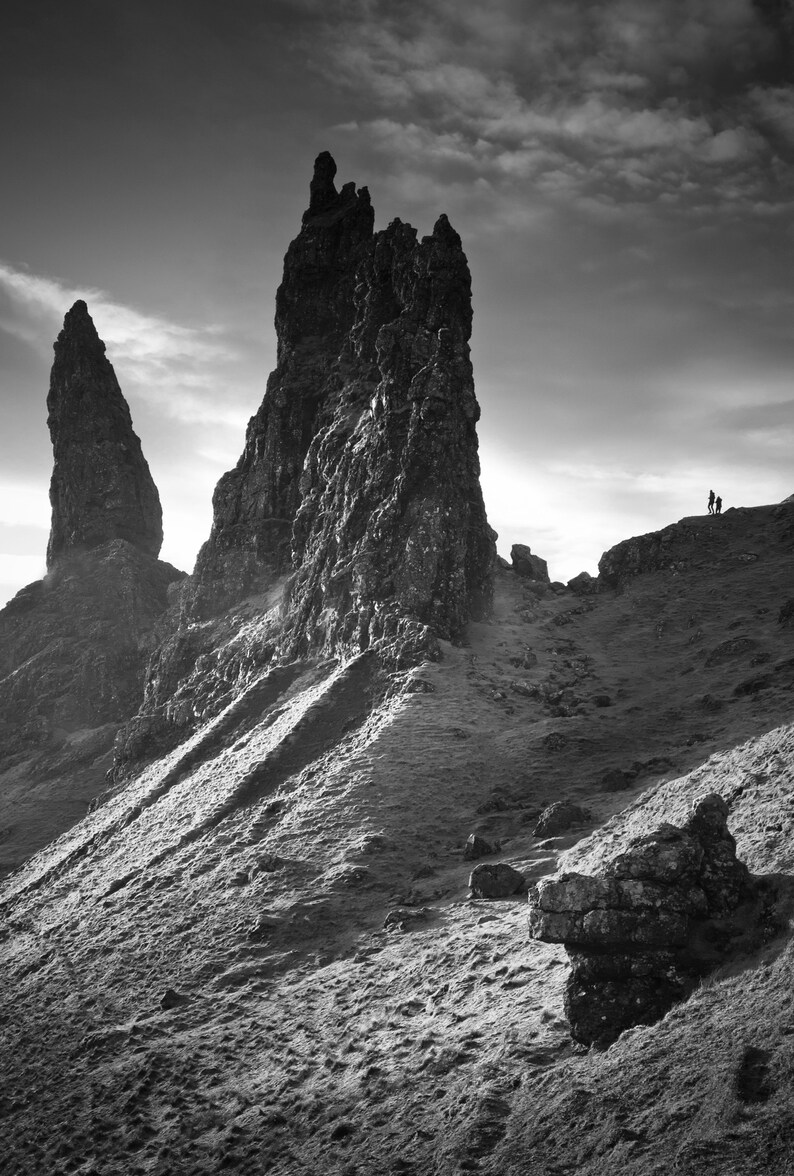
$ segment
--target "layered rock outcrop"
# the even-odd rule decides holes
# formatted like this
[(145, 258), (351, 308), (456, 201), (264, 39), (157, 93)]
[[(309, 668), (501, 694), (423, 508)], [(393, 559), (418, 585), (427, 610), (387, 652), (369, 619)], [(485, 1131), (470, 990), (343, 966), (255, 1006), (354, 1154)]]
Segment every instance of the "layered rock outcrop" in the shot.
[(54, 346), (54, 359), (47, 402), (54, 460), (50, 489), (52, 523), (47, 552), (48, 570), (66, 555), (92, 549), (117, 538), (124, 540), (156, 559), (163, 543), (162, 516), (159, 496), (132, 425), (128, 407), (84, 301), (78, 299), (66, 315), (63, 328)]
[(770, 929), (771, 889), (761, 880), (752, 878), (745, 865), (737, 859), (734, 840), (727, 827), (728, 806), (720, 796), (711, 794), (699, 801), (682, 829), (668, 824), (634, 841), (596, 877), (573, 873), (545, 879), (530, 891), (530, 932), (535, 939), (565, 944), (572, 966), (564, 1000), (573, 1038), (587, 1045), (609, 1046), (627, 1027), (654, 1022), (689, 993), (699, 979), (729, 957), (757, 947)]
[(470, 275), (460, 239), (443, 215), (430, 235), (418, 241), (415, 229), (397, 220), (376, 234), (368, 192), (348, 183), (337, 193), (334, 160), (325, 152), (317, 160), (301, 231), (289, 248), (275, 306), (279, 358), (260, 410), (249, 424), (245, 449), (236, 468), (222, 478), (215, 493), (213, 532), (199, 555), (191, 590), (193, 616), (211, 615), (247, 594), (265, 589), (281, 574), (292, 573), (285, 606), (284, 649), (292, 655), (311, 649), (356, 650), (378, 646), (415, 650), (434, 638), (459, 635), (471, 617), (483, 617), (489, 610), (495, 550), (480, 491), (476, 430), (479, 408), (475, 399), (468, 343), (472, 323)]

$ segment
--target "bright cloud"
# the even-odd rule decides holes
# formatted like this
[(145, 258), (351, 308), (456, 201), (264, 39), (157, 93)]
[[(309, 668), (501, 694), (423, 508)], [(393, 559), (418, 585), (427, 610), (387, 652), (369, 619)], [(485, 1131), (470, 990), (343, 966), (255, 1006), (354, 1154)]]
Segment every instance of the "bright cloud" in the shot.
[(2, 482), (0, 486), (0, 525), (41, 529), (48, 529), (50, 525), (50, 505), (46, 487), (39, 483), (16, 483)]
[(225, 403), (217, 397), (218, 371), (234, 363), (235, 356), (217, 329), (199, 330), (183, 326), (118, 303), (102, 290), (73, 287), (56, 279), (30, 273), (0, 261), (0, 289), (11, 303), (12, 313), (3, 316), (2, 328), (38, 348), (58, 333), (66, 310), (79, 298), (85, 300), (112, 362), (123, 370), (124, 382), (133, 381), (144, 397), (155, 401), (160, 409), (181, 420), (203, 423), (216, 422), (238, 427), (245, 421), (245, 413), (233, 404)]

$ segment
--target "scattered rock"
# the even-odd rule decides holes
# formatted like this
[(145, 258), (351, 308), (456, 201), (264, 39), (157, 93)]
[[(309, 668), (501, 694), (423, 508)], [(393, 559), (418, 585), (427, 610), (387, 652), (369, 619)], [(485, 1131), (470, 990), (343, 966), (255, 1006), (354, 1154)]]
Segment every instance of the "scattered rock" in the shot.
[(186, 995), (182, 994), (169, 987), (163, 994), (159, 1002), (160, 1008), (165, 1011), (179, 1007), (189, 1002), (190, 998)]
[(756, 694), (772, 685), (774, 680), (772, 673), (768, 673), (754, 676), (743, 680), (735, 686), (732, 693), (736, 697), (751, 696)]
[(490, 863), (477, 865), (471, 873), (468, 883), (474, 898), (492, 899), (505, 898), (525, 890), (527, 884), (524, 875), (506, 863)]
[(97, 548), (110, 541), (121, 538), (154, 559), (158, 556), (163, 540), (162, 515), (159, 496), (131, 422), (129, 409), (84, 301), (78, 300), (65, 316), (63, 328), (55, 344), (47, 405), (49, 412), (48, 421), (54, 452), (54, 465), (50, 487), (52, 522), (47, 552), (48, 570), (65, 556)]
[(508, 811), (514, 807), (515, 803), (514, 799), (497, 789), (492, 792), (487, 799), (480, 804), (474, 811), (479, 814)]
[(758, 644), (757, 640), (746, 636), (742, 636), (726, 640), (714, 648), (705, 659), (705, 665), (709, 667), (723, 663), (757, 648)]
[(514, 571), (519, 575), (528, 579), (548, 584), (549, 580), (547, 561), (538, 556), (533, 554), (528, 546), (521, 544), (514, 544), (511, 549), (511, 560)]
[(794, 598), (790, 598), (781, 608), (778, 615), (778, 624), (787, 627), (794, 624)]
[(756, 1104), (768, 1101), (774, 1090), (769, 1069), (770, 1052), (754, 1046), (745, 1046), (735, 1076), (735, 1084), (737, 1097), (742, 1103)]
[(266, 853), (259, 856), (250, 868), (249, 875), (252, 880), (258, 873), (263, 872), (269, 873), (278, 871), (283, 868), (286, 864), (285, 860), (276, 854), (270, 853)]
[(269, 938), (276, 932), (281, 925), (281, 920), (273, 916), (264, 914), (257, 917), (256, 920), (247, 927), (245, 933), (247, 939), (254, 942), (260, 942)]
[(537, 665), (538, 661), (537, 655), (531, 650), (527, 649), (520, 654), (509, 657), (509, 664), (517, 668), (526, 669), (530, 669)]
[(606, 867), (601, 877), (570, 873), (543, 880), (530, 892), (530, 930), (534, 938), (565, 945), (573, 968), (566, 988), (566, 1010), (574, 1039), (584, 1044), (610, 1045), (625, 1028), (658, 1020), (674, 1003), (684, 998), (699, 978), (729, 956), (758, 947), (769, 928), (773, 894), (767, 885), (751, 878), (746, 867), (736, 858), (735, 843), (725, 824), (729, 807), (721, 797), (713, 793), (699, 801), (683, 829), (666, 824), (653, 833), (636, 839)]
[(417, 908), (401, 906), (393, 909), (387, 913), (383, 926), (385, 930), (395, 929), (404, 932), (411, 931), (417, 929), (419, 925), (427, 922), (430, 914), (430, 909), (426, 907)]
[(489, 841), (476, 834), (471, 834), (468, 838), (464, 847), (463, 856), (465, 860), (474, 860), (498, 852), (500, 847), (498, 843), (491, 844)]
[(346, 1120), (337, 1122), (330, 1132), (330, 1140), (337, 1141), (350, 1137), (355, 1132), (356, 1128), (354, 1124)]
[(594, 595), (598, 590), (598, 580), (591, 575), (587, 571), (583, 571), (567, 582), (567, 587), (575, 594), (581, 596)]
[(630, 769), (610, 768), (603, 772), (598, 782), (600, 789), (607, 792), (618, 792), (628, 790), (636, 779), (637, 773)]
[(538, 837), (547, 837), (556, 836), (568, 830), (577, 825), (585, 823), (591, 819), (591, 814), (589, 810), (573, 803), (568, 801), (560, 801), (548, 806), (542, 813), (534, 829), (534, 835)]
[[(568, 742), (566, 735), (561, 732), (550, 732), (542, 738), (541, 742), (543, 747), (553, 752), (561, 751), (567, 746)], [(551, 696), (548, 701), (552, 701)]]

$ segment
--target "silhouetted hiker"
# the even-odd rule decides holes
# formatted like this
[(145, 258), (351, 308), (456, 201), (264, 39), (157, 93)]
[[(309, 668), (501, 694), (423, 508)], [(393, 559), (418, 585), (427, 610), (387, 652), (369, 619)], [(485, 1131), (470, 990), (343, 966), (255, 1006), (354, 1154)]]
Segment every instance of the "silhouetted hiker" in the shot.
[(715, 506), (715, 512), (718, 516), (721, 514), (722, 500), (720, 496), (717, 496)]
[(714, 509), (715, 495), (713, 490), (709, 490), (708, 507), (708, 513), (714, 513)]

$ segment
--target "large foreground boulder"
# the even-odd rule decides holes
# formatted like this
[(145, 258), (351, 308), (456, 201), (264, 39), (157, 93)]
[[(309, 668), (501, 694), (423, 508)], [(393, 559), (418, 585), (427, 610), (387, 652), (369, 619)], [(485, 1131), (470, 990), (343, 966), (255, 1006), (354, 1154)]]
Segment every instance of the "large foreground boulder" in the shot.
[(699, 801), (683, 829), (667, 824), (635, 841), (606, 867), (601, 877), (570, 873), (543, 880), (530, 891), (530, 933), (539, 940), (564, 944), (573, 966), (566, 990), (566, 1011), (574, 1038), (585, 1045), (607, 1046), (629, 1027), (656, 1021), (676, 1002), (684, 998), (701, 977), (729, 957), (757, 947), (770, 925), (771, 889), (752, 876), (736, 856), (735, 843), (726, 825), (728, 806), (720, 796), (712, 794)]

